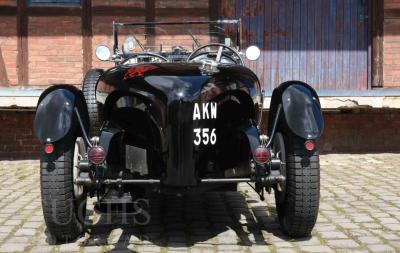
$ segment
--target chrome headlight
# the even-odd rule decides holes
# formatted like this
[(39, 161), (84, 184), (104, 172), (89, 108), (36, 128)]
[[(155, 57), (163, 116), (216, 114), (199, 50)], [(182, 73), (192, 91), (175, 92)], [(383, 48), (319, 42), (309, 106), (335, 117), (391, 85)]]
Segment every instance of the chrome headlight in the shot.
[(102, 61), (106, 61), (110, 59), (111, 54), (110, 49), (106, 46), (104, 45), (102, 45), (97, 47), (95, 52), (98, 59)]
[(260, 56), (261, 52), (259, 48), (257, 46), (253, 45), (251, 46), (249, 46), (246, 50), (245, 54), (247, 59), (253, 61), (257, 60)]

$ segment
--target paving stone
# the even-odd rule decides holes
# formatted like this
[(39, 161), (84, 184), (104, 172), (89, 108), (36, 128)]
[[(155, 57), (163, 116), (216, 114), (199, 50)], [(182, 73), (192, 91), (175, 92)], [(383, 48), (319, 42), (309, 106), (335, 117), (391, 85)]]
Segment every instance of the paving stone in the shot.
[(32, 228), (36, 229), (42, 226), (45, 223), (39, 222), (27, 222), (23, 224), (22, 228)]
[(400, 231), (400, 224), (384, 224), (384, 227), (390, 230), (395, 231)]
[(88, 253), (94, 253), (101, 252), (103, 251), (101, 246), (87, 246), (85, 247), (81, 247), (83, 248), (83, 252)]
[(301, 249), (301, 252), (320, 253), (326, 253), (335, 252), (332, 249), (327, 246), (323, 245), (316, 245), (314, 246), (303, 246), (299, 249)]
[(22, 228), (18, 230), (17, 230), (15, 234), (17, 236), (32, 236), (36, 234), (36, 230), (35, 229), (27, 228)]
[(342, 232), (332, 231), (323, 231), (318, 233), (320, 234), (322, 238), (329, 239), (342, 239), (347, 238), (349, 237)]
[(301, 247), (302, 246), (314, 246), (321, 245), (321, 243), (319, 239), (315, 236), (312, 237), (308, 239), (294, 241), (292, 242), (293, 244)]
[(377, 244), (375, 245), (369, 245), (368, 248), (371, 252), (395, 252), (395, 249), (392, 247), (388, 245), (382, 244)]
[(383, 241), (377, 237), (369, 236), (361, 236), (357, 238), (361, 243), (368, 244), (375, 244), (380, 243)]
[(4, 225), (0, 226), (0, 233), (8, 233), (12, 231), (15, 227), (16, 226), (2, 226)]
[(356, 241), (349, 239), (341, 239), (339, 240), (328, 240), (327, 243), (330, 247), (339, 248), (346, 248), (350, 249), (359, 247), (360, 246)]
[(218, 252), (227, 252), (238, 251), (242, 248), (238, 245), (217, 245)]
[(43, 246), (37, 246), (33, 247), (30, 251), (30, 253), (49, 253), (55, 251), (53, 246), (45, 246), (41, 245)]
[(276, 249), (276, 252), (279, 253), (296, 253), (298, 252), (294, 249), (288, 248), (280, 248)]
[(250, 247), (249, 250), (252, 253), (267, 253), (272, 251), (265, 245), (254, 245)]
[(9, 220), (4, 223), (4, 225), (8, 226), (12, 226), (19, 225), (22, 223), (22, 220), (18, 220), (12, 219), (13, 220)]
[(25, 248), (29, 245), (25, 244), (17, 243), (3, 243), (0, 247), (0, 252), (24, 252)]
[[(32, 252), (101, 252), (109, 250), (116, 252), (159, 252), (163, 251), (176, 252), (217, 252), (221, 249), (225, 252), (393, 252), (400, 251), (400, 198), (398, 191), (400, 169), (397, 165), (400, 161), (400, 154), (367, 154), (363, 155), (347, 154), (321, 155), (321, 194), (319, 215), (312, 237), (300, 240), (293, 240), (282, 235), (276, 216), (274, 195), (266, 195), (265, 201), (260, 201), (256, 193), (246, 184), (240, 184), (239, 188), (240, 192), (208, 193), (179, 198), (170, 195), (165, 199), (157, 196), (149, 198), (154, 202), (150, 205), (151, 223), (147, 226), (123, 225), (124, 217), (115, 215), (103, 216), (93, 212), (93, 203), (96, 199), (89, 199), (88, 206), (89, 215), (87, 219), (88, 229), (87, 237), (72, 243), (55, 246), (49, 244), (49, 240), (43, 231), (45, 226), (41, 207), (38, 166), (38, 161), (0, 161), (0, 207), (0, 246), (0, 252), (7, 251), (23, 252), (28, 249)], [(4, 168), (13, 168), (14, 174), (2, 173)], [(88, 240), (88, 238), (96, 238), (96, 233), (99, 239)], [(376, 171), (378, 165), (380, 170)]]
[(25, 243), (27, 244), (30, 240), (32, 238), (28, 237), (23, 237), (17, 236), (19, 237), (14, 236), (12, 238), (11, 236), (8, 240), (7, 239), (5, 243)]

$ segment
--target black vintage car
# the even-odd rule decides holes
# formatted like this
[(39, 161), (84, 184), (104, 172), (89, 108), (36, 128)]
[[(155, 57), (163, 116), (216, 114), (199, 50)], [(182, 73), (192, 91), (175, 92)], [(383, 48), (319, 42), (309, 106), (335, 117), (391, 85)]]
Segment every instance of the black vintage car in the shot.
[[(258, 59), (261, 50), (255, 45), (241, 50), (240, 20), (133, 23), (113, 23), (113, 53), (105, 46), (99, 46), (95, 52), (100, 60), (113, 62), (115, 66), (108, 69), (92, 69), (87, 72), (81, 90), (69, 85), (56, 85), (45, 90), (39, 99), (33, 131), (42, 144), (41, 167), (41, 188), (44, 217), (50, 234), (62, 242), (76, 238), (83, 232), (87, 195), (98, 198), (96, 206), (99, 211), (119, 211), (122, 205), (130, 203), (152, 191), (162, 194), (183, 194), (194, 191), (235, 190), (238, 183), (250, 183), (263, 200), (264, 192), (274, 191), (278, 216), (282, 231), (292, 237), (308, 236), (316, 222), (319, 202), (319, 159), (316, 143), (323, 130), (323, 120), (318, 95), (309, 85), (299, 81), (290, 81), (283, 83), (273, 91), (267, 120), (261, 116), (264, 97), (258, 77), (243, 63)], [(265, 134), (260, 129), (261, 122), (268, 122)]]

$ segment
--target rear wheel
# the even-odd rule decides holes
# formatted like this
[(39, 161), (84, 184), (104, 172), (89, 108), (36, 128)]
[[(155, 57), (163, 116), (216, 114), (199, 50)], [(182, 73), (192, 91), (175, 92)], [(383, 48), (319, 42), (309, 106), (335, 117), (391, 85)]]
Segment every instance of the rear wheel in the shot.
[(99, 104), (97, 103), (96, 96), (96, 89), (97, 83), (100, 77), (103, 73), (103, 70), (99, 69), (90, 69), (86, 74), (83, 82), (82, 91), (84, 95), (86, 101), (89, 117), (90, 126), (89, 135), (92, 136), (99, 136), (100, 132), (100, 128), (102, 123), (103, 117), (102, 111)]
[(305, 140), (290, 133), (284, 135), (278, 132), (275, 137), (273, 148), (275, 152), (280, 153), (281, 159), (284, 162), (281, 173), (286, 176), (286, 184), (281, 186), (280, 189), (275, 188), (275, 199), (278, 216), (281, 228), (284, 233), (294, 238), (310, 236), (312, 230), (316, 222), (319, 204), (320, 180), (320, 175), (319, 156), (317, 150), (308, 151), (304, 145)]
[(79, 159), (83, 151), (84, 145), (80, 137), (76, 138), (71, 136), (54, 144), (54, 152), (50, 154), (41, 154), (41, 186), (42, 206), (44, 217), (48, 231), (53, 238), (58, 242), (66, 242), (74, 240), (83, 233), (84, 222), (86, 211), (86, 193), (83, 188), (75, 187), (73, 180), (79, 172), (74, 166)]

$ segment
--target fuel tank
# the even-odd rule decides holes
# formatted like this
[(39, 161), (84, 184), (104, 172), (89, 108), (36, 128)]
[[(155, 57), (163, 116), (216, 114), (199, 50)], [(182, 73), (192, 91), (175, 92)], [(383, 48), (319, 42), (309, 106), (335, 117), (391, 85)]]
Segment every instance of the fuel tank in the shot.
[(135, 65), (120, 65), (110, 69), (102, 75), (97, 85), (96, 96), (98, 102), (104, 105), (104, 120), (110, 120), (113, 109), (124, 97), (135, 97), (136, 105), (142, 104), (158, 128), (162, 139), (162, 152), (168, 154), (165, 177), (162, 181), (165, 185), (176, 186), (195, 186), (198, 181), (198, 174), (195, 169), (200, 166), (204, 151), (212, 149), (219, 139), (218, 135), (223, 133), (222, 129), (216, 129), (217, 121), (226, 117), (220, 108), (221, 104), (231, 101), (239, 104), (239, 110), (243, 112), (237, 122), (250, 119), (258, 122), (261, 118), (262, 95), (260, 85), (257, 76), (248, 68), (238, 65), (221, 65), (212, 73), (205, 74), (200, 63), (151, 63)]

